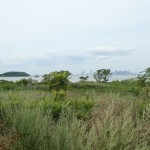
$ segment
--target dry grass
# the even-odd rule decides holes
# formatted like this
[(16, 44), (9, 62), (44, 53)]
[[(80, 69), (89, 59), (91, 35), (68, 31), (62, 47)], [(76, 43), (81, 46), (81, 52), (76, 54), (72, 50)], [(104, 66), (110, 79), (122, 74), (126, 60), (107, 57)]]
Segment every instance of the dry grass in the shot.
[[(1, 130), (3, 133), (0, 137), (0, 146), (2, 150), (16, 149), (21, 150), (67, 150), (150, 150), (150, 103), (148, 102), (142, 106), (142, 113), (139, 114), (140, 104), (130, 98), (132, 97), (124, 97), (119, 94), (115, 94), (111, 93), (107, 94), (101, 94), (93, 92), (86, 92), (83, 94), (73, 93), (67, 93), (68, 100), (76, 101), (80, 101), (80, 99), (89, 100), (93, 100), (95, 104), (91, 113), (86, 120), (78, 119), (75, 112), (73, 111), (71, 107), (62, 112), (60, 117), (56, 122), (52, 118), (51, 111), (44, 112), (41, 106), (45, 104), (45, 100), (47, 102), (51, 101), (52, 97), (51, 94), (44, 92), (22, 91), (18, 92), (13, 92), (3, 93), (0, 98), (1, 100), (1, 115), (2, 123), (0, 124)], [(80, 111), (85, 111), (81, 109)]]

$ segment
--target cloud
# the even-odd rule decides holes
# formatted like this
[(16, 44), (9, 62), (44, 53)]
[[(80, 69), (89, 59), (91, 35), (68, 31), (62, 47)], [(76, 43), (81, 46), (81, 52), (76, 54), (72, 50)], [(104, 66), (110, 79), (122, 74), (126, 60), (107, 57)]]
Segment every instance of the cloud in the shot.
[(1, 58), (2, 65), (3, 64), (7, 66), (12, 66), (16, 67), (21, 66), (19, 67), (30, 66), (45, 66), (60, 65), (77, 64), (86, 63), (86, 64), (99, 61), (103, 62), (110, 61), (120, 58), (122, 59), (123, 57), (130, 56), (134, 50), (136, 48), (130, 47), (98, 47), (94, 48), (76, 49), (55, 49), (47, 50), (39, 52), (34, 52), (34, 51), (30, 53), (17, 52), (13, 54), (7, 54), (5, 57)]
[(131, 47), (98, 47), (96, 48), (91, 48), (89, 49), (89, 53), (90, 53), (95, 56), (122, 56), (129, 55), (133, 52), (135, 48)]

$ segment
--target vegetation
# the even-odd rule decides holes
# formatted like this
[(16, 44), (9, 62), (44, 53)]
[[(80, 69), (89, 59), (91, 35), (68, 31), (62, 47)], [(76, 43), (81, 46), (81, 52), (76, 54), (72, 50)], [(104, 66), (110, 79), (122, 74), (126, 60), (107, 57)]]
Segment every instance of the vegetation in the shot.
[[(134, 89), (146, 87), (139, 85), (139, 79), (135, 80), (114, 81), (106, 83), (104, 82), (91, 82), (87, 81), (75, 83), (69, 83), (68, 78), (70, 73), (65, 71), (61, 71), (59, 72), (53, 72), (48, 75), (45, 75), (43, 82), (38, 83), (31, 79), (13, 83), (4, 80), (0, 81), (0, 145), (1, 149), (34, 150), (102, 150), (146, 150), (150, 149), (150, 97), (149, 93), (145, 96), (145, 92), (139, 89), (139, 94), (135, 94)], [(54, 92), (59, 91), (57, 99)], [(147, 80), (145, 85), (149, 85), (149, 80)], [(147, 74), (146, 70), (142, 75)]]
[(143, 71), (139, 74), (137, 78), (138, 78), (138, 81), (137, 82), (140, 87), (140, 90), (144, 92), (146, 97), (150, 96), (149, 95), (150, 89), (150, 68), (146, 68), (148, 69), (145, 69), (145, 71)]
[(108, 81), (110, 76), (111, 76), (111, 70), (109, 69), (99, 69), (101, 70), (97, 70), (93, 75), (93, 76), (97, 82), (102, 82), (100, 81), (107, 82)]
[(49, 84), (49, 88), (53, 90), (59, 91), (60, 90), (66, 90), (67, 88), (68, 82), (69, 84), (69, 80), (68, 77), (72, 74), (68, 71), (56, 71), (54, 72), (49, 73), (51, 74), (45, 75), (42, 77), (44, 78), (43, 81), (44, 83)]
[(140, 86), (144, 86), (144, 87), (146, 86), (150, 86), (150, 68), (146, 68), (148, 69), (145, 69), (145, 71), (142, 71), (138, 76), (138, 83)]
[(90, 76), (84, 76), (86, 77), (82, 76), (80, 77), (79, 77), (81, 82), (87, 81), (89, 77)]
[(50, 90), (52, 90), (54, 95), (55, 95), (55, 99), (57, 100), (63, 97), (64, 99), (65, 94), (65, 90), (66, 92), (68, 85), (69, 81), (68, 77), (72, 74), (68, 71), (57, 71), (53, 72), (49, 73), (51, 74), (45, 75), (42, 77), (44, 78), (42, 82), (46, 84), (48, 84)]
[(7, 73), (0, 74), (0, 77), (29, 77), (30, 75), (24, 72), (19, 72), (11, 71), (9, 72), (5, 72)]

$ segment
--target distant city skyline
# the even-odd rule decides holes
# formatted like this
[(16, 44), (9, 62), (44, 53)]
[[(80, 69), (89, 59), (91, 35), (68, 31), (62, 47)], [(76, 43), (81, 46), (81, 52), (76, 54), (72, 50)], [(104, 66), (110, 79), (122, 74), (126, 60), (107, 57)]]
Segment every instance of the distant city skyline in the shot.
[(23, 71), (32, 74), (45, 74), (57, 70), (67, 70), (75, 74), (79, 73), (83, 70), (86, 72), (92, 70), (93, 72), (99, 69), (104, 68), (111, 69), (112, 71), (119, 70), (128, 70), (137, 73), (145, 69), (150, 66), (150, 41), (149, 43), (150, 35), (150, 0), (81, 0), (28, 0), (24, 1), (16, 0), (5, 0), (0, 2), (0, 74), (9, 71)]
[[(116, 71), (111, 71), (112, 75), (135, 75), (139, 73), (137, 72), (133, 72), (126, 70), (114, 70)], [(86, 72), (86, 71), (83, 70), (79, 73), (73, 74), (76, 75), (82, 76), (91, 75), (92, 76), (94, 72), (96, 72), (96, 70), (94, 71), (92, 70)]]
[[(112, 75), (135, 75), (139, 74), (136, 72), (131, 72), (127, 70), (117, 70), (113, 71), (111, 70)], [(73, 74), (71, 71), (72, 75), (84, 76), (88, 76), (86, 75), (90, 76), (93, 76), (94, 72), (98, 71), (97, 70), (93, 71), (93, 70), (86, 71), (82, 70), (81, 72), (78, 72), (74, 74)], [(30, 75), (34, 76), (32, 75), (39, 77), (37, 76), (41, 76), (45, 74), (45, 73), (41, 74), (30, 74)], [(4, 72), (1, 74), (5, 73), (12, 72), (21, 72), (23, 71), (9, 71), (8, 72)], [(25, 73), (27, 73), (28, 75), (28, 72), (23, 72)]]

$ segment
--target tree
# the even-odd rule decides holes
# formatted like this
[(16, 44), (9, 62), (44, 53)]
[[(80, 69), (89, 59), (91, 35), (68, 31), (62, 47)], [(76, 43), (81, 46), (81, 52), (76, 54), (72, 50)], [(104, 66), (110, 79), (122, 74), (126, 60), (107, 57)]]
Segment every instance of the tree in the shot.
[(23, 86), (30, 86), (34, 85), (39, 81), (34, 80), (31, 78), (27, 79), (22, 79), (18, 81), (16, 81), (16, 84)]
[(137, 81), (138, 85), (141, 87), (144, 92), (147, 98), (149, 96), (150, 88), (150, 67), (148, 67), (148, 68), (141, 72), (140, 73), (137, 77), (138, 80)]
[(104, 82), (110, 81), (109, 80), (110, 75), (111, 77), (111, 70), (109, 69), (102, 69), (103, 77)]
[(45, 74), (43, 77), (43, 83), (44, 83), (49, 85), (49, 89), (52, 90), (52, 94), (53, 94), (55, 100), (64, 100), (66, 94), (65, 90), (66, 91), (68, 86), (69, 80), (69, 78), (68, 77), (72, 74), (68, 71), (65, 71), (61, 70), (63, 71), (58, 71), (52, 72), (48, 74)]
[(150, 69), (148, 66), (148, 68), (141, 72), (140, 73), (137, 77), (138, 79), (138, 84), (141, 86), (149, 86), (150, 82)]
[(43, 77), (43, 82), (49, 85), (49, 87), (51, 90), (55, 90), (57, 91), (62, 90), (66, 90), (69, 82), (69, 81), (68, 77), (72, 74), (68, 71), (66, 71), (60, 70), (62, 71), (57, 71), (49, 73), (50, 74), (45, 74)]
[(87, 79), (88, 81), (89, 76), (84, 76), (86, 77), (82, 76), (78, 78), (80, 78), (80, 81), (84, 81), (84, 83)]
[(110, 76), (111, 76), (111, 70), (109, 69), (99, 69), (101, 70), (97, 70), (93, 75), (93, 76), (97, 82), (102, 82), (100, 81), (107, 82), (108, 81)]
[(98, 82), (100, 82), (102, 79), (102, 75), (101, 70), (97, 70), (93, 75), (93, 78)]

